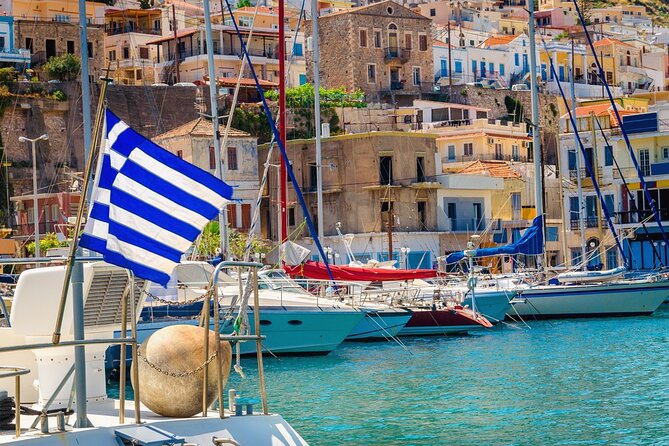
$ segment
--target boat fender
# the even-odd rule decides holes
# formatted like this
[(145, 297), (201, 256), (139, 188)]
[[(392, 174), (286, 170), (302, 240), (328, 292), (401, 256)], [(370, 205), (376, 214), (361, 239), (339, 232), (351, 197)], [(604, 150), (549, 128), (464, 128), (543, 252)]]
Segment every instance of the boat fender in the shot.
[(478, 278), (476, 277), (470, 277), (469, 279), (468, 277), (467, 283), (468, 289), (471, 290), (475, 288), (478, 282)]

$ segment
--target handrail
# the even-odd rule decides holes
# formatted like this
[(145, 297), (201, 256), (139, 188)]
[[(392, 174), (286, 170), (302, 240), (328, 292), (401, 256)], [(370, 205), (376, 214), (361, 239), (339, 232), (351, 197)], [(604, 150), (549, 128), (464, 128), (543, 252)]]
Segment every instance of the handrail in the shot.
[(125, 343), (128, 344), (136, 344), (135, 340), (131, 338), (117, 338), (107, 339), (101, 338), (103, 339), (93, 339), (74, 341), (61, 341), (59, 344), (47, 343), (25, 344), (6, 347), (0, 347), (0, 353), (27, 350), (60, 347), (80, 346), (85, 345), (104, 344), (108, 344), (112, 345)]
[(23, 367), (11, 366), (0, 366), (0, 379), (2, 378), (15, 377), (15, 430), (16, 438), (20, 437), (20, 410), (21, 406), (20, 399), (20, 376), (28, 374), (31, 370)]

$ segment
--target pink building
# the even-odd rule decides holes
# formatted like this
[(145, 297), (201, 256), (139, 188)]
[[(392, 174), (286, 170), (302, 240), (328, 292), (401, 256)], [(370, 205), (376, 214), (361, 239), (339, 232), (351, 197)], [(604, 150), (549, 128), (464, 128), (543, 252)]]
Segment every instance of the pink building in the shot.
[[(76, 216), (81, 193), (76, 192), (41, 193), (37, 195), (39, 215), (39, 233), (43, 234), (51, 232), (55, 233), (62, 232), (67, 235), (64, 226), (70, 216)], [(14, 204), (16, 211), (15, 213), (14, 236), (18, 238), (32, 238), (35, 232), (33, 200), (34, 195), (27, 195), (15, 196), (10, 199)]]

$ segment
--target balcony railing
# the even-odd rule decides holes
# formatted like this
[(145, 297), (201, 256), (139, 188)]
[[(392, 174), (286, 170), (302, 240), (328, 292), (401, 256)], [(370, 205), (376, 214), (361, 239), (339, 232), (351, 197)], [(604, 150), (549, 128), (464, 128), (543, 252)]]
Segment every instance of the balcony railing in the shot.
[(456, 157), (449, 157), (447, 156), (443, 157), (442, 162), (454, 163), (457, 162), (465, 162), (477, 160), (486, 161), (496, 160), (501, 161), (529, 162), (531, 162), (533, 158), (526, 156), (515, 156), (506, 154), (484, 153), (480, 154), (476, 154), (455, 156)]
[[(20, 224), (14, 226), (15, 235), (20, 236), (33, 236), (35, 229), (35, 225), (31, 223), (29, 224)], [(39, 222), (39, 230), (40, 234), (44, 234), (50, 232), (56, 232), (55, 228), (56, 222)]]
[[(636, 211), (623, 211), (614, 213), (614, 223), (619, 224), (637, 224), (643, 221), (645, 221), (650, 224), (655, 223), (655, 218), (651, 210), (640, 210)], [(669, 221), (669, 208), (661, 208), (658, 211), (662, 222)]]
[[(254, 48), (246, 48), (250, 56), (261, 57), (272, 59), (276, 59), (278, 56), (278, 47), (271, 47), (262, 49)], [(179, 58), (182, 62), (186, 57), (206, 56), (206, 51), (203, 49), (193, 48), (195, 49), (187, 49), (179, 51)], [(241, 50), (216, 47), (213, 52), (214, 55), (222, 55), (235, 56), (241, 58), (242, 54)], [(168, 57), (163, 59), (163, 62), (174, 61), (173, 44), (170, 48), (170, 52)]]
[[(596, 216), (592, 216), (584, 218), (584, 228), (594, 228), (598, 227), (598, 220)], [(580, 229), (580, 219), (570, 219), (570, 226), (572, 230), (576, 230)], [(606, 227), (607, 224), (605, 220), (601, 222), (603, 227)]]
[(489, 229), (494, 231), (501, 229), (501, 220), (499, 219), (488, 220), (484, 218), (477, 218), (471, 219), (464, 218), (460, 219), (456, 218), (448, 218), (446, 230), (453, 232), (482, 232)]
[(105, 29), (106, 35), (110, 36), (123, 34), (128, 33), (134, 33), (156, 35), (162, 35), (162, 30), (149, 27), (143, 27), (129, 26), (127, 25), (122, 27), (112, 27), (106, 26)]
[(385, 54), (383, 59), (387, 62), (400, 60), (400, 63), (404, 63), (408, 61), (410, 57), (410, 50), (402, 48), (396, 47), (386, 47), (384, 50)]

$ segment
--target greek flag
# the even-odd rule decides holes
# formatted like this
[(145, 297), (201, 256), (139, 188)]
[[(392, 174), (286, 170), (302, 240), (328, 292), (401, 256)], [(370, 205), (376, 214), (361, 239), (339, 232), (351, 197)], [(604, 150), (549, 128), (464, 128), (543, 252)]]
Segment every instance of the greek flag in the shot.
[(232, 188), (209, 173), (179, 158), (140, 135), (107, 109), (106, 114), (106, 133), (95, 182), (90, 213), (79, 245), (102, 254), (105, 261), (131, 270), (136, 276), (166, 286), (175, 267), (209, 221), (216, 217), (226, 201), (232, 199)]

